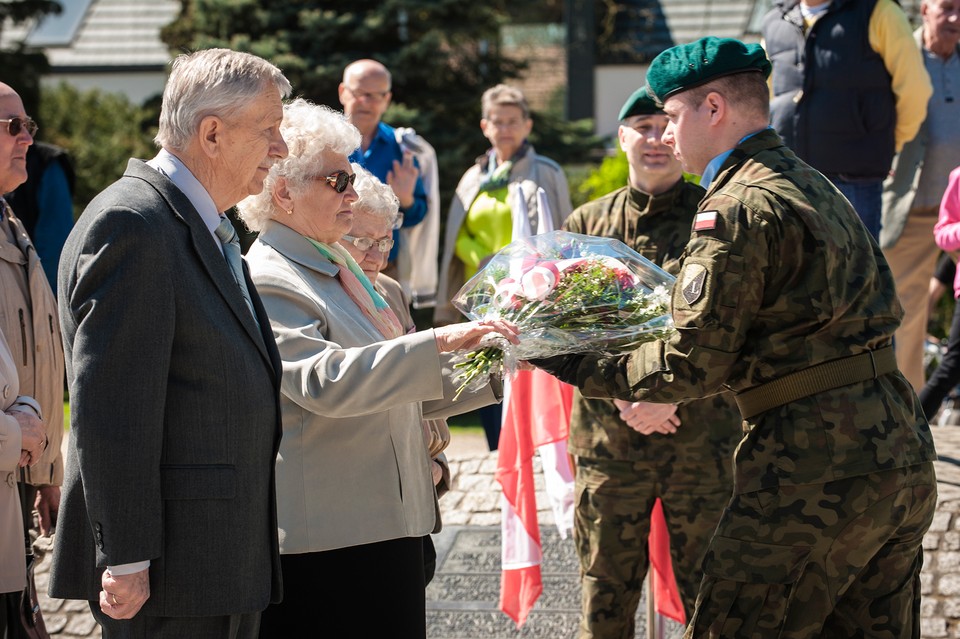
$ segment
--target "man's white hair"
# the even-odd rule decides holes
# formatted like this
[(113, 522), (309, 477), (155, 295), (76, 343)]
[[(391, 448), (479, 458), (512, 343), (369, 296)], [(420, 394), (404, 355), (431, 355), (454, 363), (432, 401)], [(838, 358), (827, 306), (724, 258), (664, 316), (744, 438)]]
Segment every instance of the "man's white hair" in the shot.
[(251, 54), (224, 49), (208, 49), (189, 54), (180, 55), (174, 60), (171, 74), (164, 89), (158, 132), (154, 140), (158, 145), (171, 150), (183, 150), (196, 133), (202, 119), (210, 115), (229, 117), (244, 107), (268, 87), (274, 85), (283, 99), (290, 94), (291, 85), (280, 69), (263, 59)]

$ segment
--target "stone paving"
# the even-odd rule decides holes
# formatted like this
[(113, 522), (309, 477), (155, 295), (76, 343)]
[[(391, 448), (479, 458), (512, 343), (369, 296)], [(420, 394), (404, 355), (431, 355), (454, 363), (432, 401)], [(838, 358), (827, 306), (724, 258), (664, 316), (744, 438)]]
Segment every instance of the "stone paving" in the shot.
[[(461, 639), (509, 637), (563, 639), (576, 637), (579, 594), (575, 556), (571, 540), (559, 538), (545, 499), (541, 499), (540, 523), (544, 549), (543, 571), (544, 591), (526, 625), (520, 631), (498, 609), (500, 571), (499, 526), (500, 487), (493, 478), (496, 456), (480, 450), (478, 445), (460, 446), (451, 449), (451, 468), (456, 486), (441, 501), (445, 529), (434, 538), (438, 551), (438, 572), (427, 591), (428, 638), (435, 639)], [(940, 458), (936, 465), (939, 485), (938, 511), (924, 542), (925, 563), (921, 579), (923, 593), (921, 635), (924, 639), (946, 638), (960, 639), (960, 427), (933, 427)], [(46, 597), (49, 552), (37, 569), (37, 583), (47, 627), (53, 637), (68, 639), (99, 637), (100, 633), (85, 602), (56, 600)], [(636, 636), (646, 636), (644, 617), (645, 604), (641, 602)], [(678, 624), (667, 624), (666, 638), (681, 636)], [(37, 542), (41, 551), (49, 547), (49, 539)]]

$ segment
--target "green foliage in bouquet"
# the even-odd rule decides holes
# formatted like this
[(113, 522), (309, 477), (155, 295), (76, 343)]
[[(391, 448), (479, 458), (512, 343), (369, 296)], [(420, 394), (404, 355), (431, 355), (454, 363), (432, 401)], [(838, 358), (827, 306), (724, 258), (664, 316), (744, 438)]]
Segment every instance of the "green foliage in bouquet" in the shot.
[[(673, 330), (669, 314), (669, 289), (674, 279), (635, 253), (622, 259), (579, 249), (568, 244), (554, 250), (542, 250), (536, 255), (514, 255), (498, 256), (465, 286), (454, 302), (473, 319), (507, 319), (521, 327), (521, 344), (509, 347), (512, 357), (522, 359), (585, 351), (616, 353), (627, 351), (646, 341), (668, 336)], [(504, 354), (498, 343), (469, 354), (456, 365), (461, 383), (457, 394), (503, 366)], [(639, 277), (638, 269), (645, 272), (646, 277)], [(566, 237), (579, 237), (565, 232)]]

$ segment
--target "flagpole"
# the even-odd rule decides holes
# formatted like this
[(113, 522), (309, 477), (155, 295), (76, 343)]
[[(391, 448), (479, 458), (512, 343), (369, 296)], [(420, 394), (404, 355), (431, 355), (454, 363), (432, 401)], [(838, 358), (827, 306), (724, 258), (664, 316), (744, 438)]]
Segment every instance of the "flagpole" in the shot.
[(645, 584), (647, 592), (647, 621), (646, 625), (647, 631), (647, 639), (664, 639), (664, 626), (662, 618), (657, 612), (653, 585), (652, 570), (652, 565), (648, 570), (645, 580)]

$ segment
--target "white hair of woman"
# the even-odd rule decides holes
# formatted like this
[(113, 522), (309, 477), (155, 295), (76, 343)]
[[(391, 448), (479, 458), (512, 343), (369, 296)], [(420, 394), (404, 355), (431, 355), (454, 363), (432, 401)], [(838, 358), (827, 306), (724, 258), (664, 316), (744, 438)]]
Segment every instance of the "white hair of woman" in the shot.
[(351, 167), (356, 174), (354, 187), (358, 195), (357, 201), (353, 203), (352, 208), (355, 214), (367, 214), (383, 220), (388, 226), (393, 227), (396, 223), (399, 211), (399, 200), (391, 187), (384, 183), (362, 166), (352, 162)]
[(250, 230), (256, 232), (260, 231), (266, 221), (284, 212), (276, 203), (273, 197), (274, 186), (278, 178), (283, 178), (290, 193), (301, 194), (311, 180), (325, 175), (325, 157), (330, 153), (348, 156), (361, 144), (361, 134), (341, 113), (322, 105), (317, 105), (300, 97), (284, 105), (284, 116), (280, 131), (288, 147), (288, 156), (273, 165), (264, 182), (264, 187), (261, 193), (246, 198), (238, 204), (239, 216)]
[(178, 56), (172, 64), (172, 71), (164, 90), (156, 143), (169, 150), (181, 150), (187, 146), (203, 118), (212, 115), (227, 119), (245, 106), (271, 83), (279, 91), (281, 98), (288, 97), (292, 86), (279, 68), (256, 55), (219, 48), (205, 50)]

